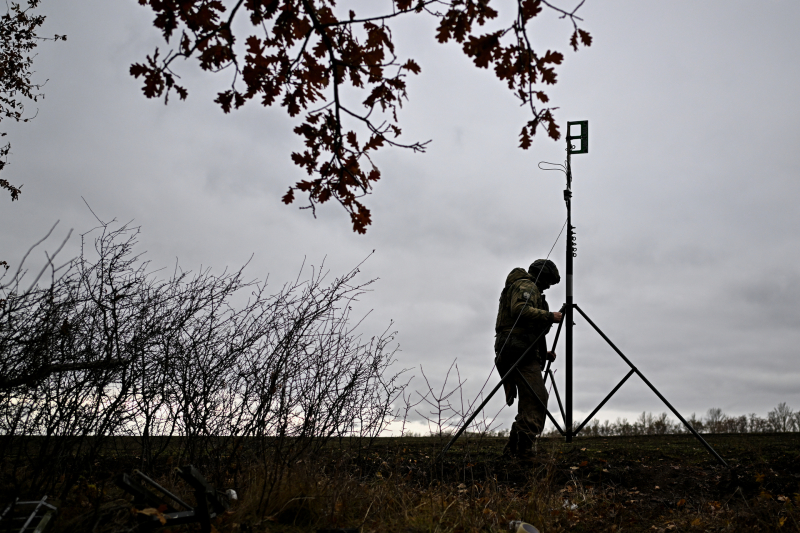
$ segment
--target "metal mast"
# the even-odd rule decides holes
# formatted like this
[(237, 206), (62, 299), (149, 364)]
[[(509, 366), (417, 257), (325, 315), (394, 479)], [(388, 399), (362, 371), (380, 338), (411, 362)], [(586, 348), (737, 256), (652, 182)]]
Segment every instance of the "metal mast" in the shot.
[[(547, 408), (547, 400), (539, 397), (529, 382), (521, 375), (525, 386), (544, 408), (548, 418), (565, 438), (567, 443), (571, 443), (573, 439), (633, 374), (638, 375), (642, 380), (663, 402), (705, 448), (724, 466), (729, 466), (724, 460), (667, 400), (630, 360), (613, 343), (574, 301), (573, 286), (573, 261), (577, 254), (575, 228), (572, 224), (571, 215), (572, 183), (571, 154), (588, 154), (588, 121), (567, 122), (567, 149), (566, 172), (567, 183), (564, 192), (564, 198), (567, 210), (566, 277), (566, 302), (563, 309), (563, 317), (555, 336), (553, 347), (554, 352), (564, 320), (566, 324), (565, 355), (566, 409), (563, 409), (549, 362), (545, 370), (545, 380), (549, 376), (559, 404), (565, 426), (563, 430)], [(573, 413), (573, 319), (575, 309), (625, 362), (631, 369), (581, 424), (574, 428)], [(469, 417), (447, 444), (437, 457), (437, 461), (442, 459), (444, 455), (486, 405), (506, 380), (510, 379), (528, 352), (534, 348), (539, 339), (545, 333), (541, 333), (511, 367), (485, 399)], [(572, 126), (577, 126), (581, 131), (576, 135), (571, 135)], [(573, 145), (572, 140), (580, 140), (580, 148)]]
[[(577, 256), (575, 229), (571, 221), (571, 200), (572, 196), (571, 185), (572, 180), (571, 165), (571, 154), (577, 154), (588, 153), (588, 121), (578, 121), (574, 122), (568, 122), (566, 135), (567, 147), (567, 158), (566, 173), (567, 185), (564, 191), (564, 199), (567, 211), (566, 267), (566, 308), (562, 320), (566, 321), (565, 346), (565, 388), (566, 418), (565, 422), (566, 442), (571, 442), (574, 435), (573, 426), (573, 312), (574, 308), (573, 291), (573, 259)], [(572, 126), (577, 126), (581, 129), (579, 135), (571, 135)], [(580, 148), (576, 148), (571, 142), (576, 139), (580, 139)]]

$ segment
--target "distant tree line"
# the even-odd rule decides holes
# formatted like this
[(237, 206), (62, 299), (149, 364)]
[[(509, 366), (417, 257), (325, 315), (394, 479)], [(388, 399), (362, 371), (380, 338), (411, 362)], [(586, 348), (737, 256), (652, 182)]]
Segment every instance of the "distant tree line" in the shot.
[[(800, 411), (795, 411), (782, 401), (763, 418), (754, 413), (748, 415), (732, 416), (724, 414), (720, 408), (712, 408), (708, 410), (705, 417), (698, 418), (694, 413), (687, 420), (698, 433), (775, 433), (800, 431)], [(669, 417), (667, 413), (656, 415), (643, 412), (638, 419), (631, 421), (625, 418), (618, 418), (616, 422), (593, 420), (581, 431), (580, 436), (622, 436), (655, 435), (688, 433), (686, 427), (680, 422)], [(558, 436), (556, 429), (552, 429), (546, 434), (550, 436)]]

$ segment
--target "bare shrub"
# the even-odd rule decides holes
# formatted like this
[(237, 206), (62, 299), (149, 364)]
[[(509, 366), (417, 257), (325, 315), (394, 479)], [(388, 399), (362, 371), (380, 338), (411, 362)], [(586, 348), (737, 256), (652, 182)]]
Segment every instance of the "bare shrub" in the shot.
[[(394, 333), (389, 329), (369, 338), (361, 337), (351, 316), (352, 306), (373, 281), (357, 283), (358, 267), (334, 279), (321, 267), (269, 294), (266, 282), (244, 280), (242, 269), (216, 275), (207, 269), (194, 274), (177, 269), (164, 280), (134, 250), (140, 228), (103, 224), (81, 237), (81, 256), (58, 268), (48, 255), (49, 284), (42, 286), (40, 273), (26, 289), (23, 284), (26, 273), (22, 268), (1, 288), (5, 304), (0, 311), (0, 457), (4, 466), (2, 484), (7, 489), (54, 490), (56, 483), (66, 492), (82, 467), (90, 467), (101, 453), (138, 457), (143, 469), (167, 452), (172, 460), (207, 464), (220, 475), (238, 475), (237, 462), (244, 453), (261, 459), (265, 473), (261, 499), (267, 499), (287, 463), (319, 448), (332, 438), (375, 439), (392, 418), (391, 403), (404, 391), (399, 374), (387, 372), (394, 359)], [(235, 483), (235, 479), (214, 479), (218, 483)]]
[(793, 418), (794, 412), (792, 408), (788, 407), (785, 402), (781, 402), (773, 410), (768, 413), (768, 421), (772, 431), (779, 432), (793, 431)]

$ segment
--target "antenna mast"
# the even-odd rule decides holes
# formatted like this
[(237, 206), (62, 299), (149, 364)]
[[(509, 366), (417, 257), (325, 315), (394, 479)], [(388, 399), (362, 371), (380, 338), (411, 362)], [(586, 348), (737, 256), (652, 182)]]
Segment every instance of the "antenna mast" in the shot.
[[(563, 410), (549, 361), (545, 371), (545, 380), (549, 375), (559, 405), (565, 426), (563, 430), (547, 408), (547, 399), (537, 398), (544, 408), (548, 418), (565, 438), (567, 443), (571, 443), (575, 437), (632, 375), (637, 374), (642, 380), (674, 414), (697, 440), (724, 466), (729, 466), (724, 460), (671, 404), (574, 301), (573, 288), (573, 261), (577, 254), (575, 228), (572, 224), (571, 215), (572, 184), (571, 155), (576, 154), (588, 154), (588, 120), (567, 122), (567, 133), (566, 188), (563, 192), (567, 211), (566, 274), (566, 302), (563, 309), (563, 317), (555, 336), (553, 347), (554, 352), (562, 326), (566, 321), (565, 346), (565, 406)], [(589, 415), (576, 428), (573, 419), (573, 320), (575, 309), (625, 362), (629, 366), (630, 370)], [(510, 378), (527, 353), (534, 348), (541, 334), (519, 358), (451, 439), (440, 453), (436, 460), (441, 460), (446, 452), (478, 415), (506, 380)], [(523, 376), (523, 381), (535, 398), (536, 392)], [(572, 126), (579, 128), (579, 134), (572, 135)], [(580, 140), (580, 148), (571, 143), (575, 140)]]
[[(567, 184), (563, 194), (567, 210), (566, 270), (566, 311), (562, 320), (566, 321), (565, 343), (566, 417), (565, 424), (566, 442), (571, 442), (574, 435), (573, 418), (573, 311), (574, 307), (573, 292), (573, 260), (577, 255), (575, 229), (571, 221), (572, 176), (571, 167), (571, 154), (588, 154), (588, 120), (568, 122), (566, 134), (567, 150), (566, 178)], [(580, 130), (577, 135), (572, 135), (572, 126), (577, 126)], [(580, 140), (580, 148), (576, 148), (572, 143), (573, 140)]]

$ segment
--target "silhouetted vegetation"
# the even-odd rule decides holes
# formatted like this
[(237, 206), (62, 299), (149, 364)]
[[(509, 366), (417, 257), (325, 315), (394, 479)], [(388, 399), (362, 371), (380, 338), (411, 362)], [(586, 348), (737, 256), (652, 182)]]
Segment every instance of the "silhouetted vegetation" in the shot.
[[(203, 71), (230, 75), (230, 87), (218, 93), (215, 101), (226, 114), (252, 100), (266, 107), (281, 106), (292, 118), (304, 113), (303, 121), (293, 131), (304, 140), (304, 151), (290, 154), (293, 162), (310, 176), (293, 184), (282, 198), (287, 205), (295, 200), (295, 190), (305, 195), (313, 213), (317, 205), (334, 199), (349, 213), (354, 232), (364, 233), (371, 222), (371, 212), (362, 201), (382, 175), (373, 157), (381, 147), (392, 146), (423, 152), (429, 142), (400, 143), (402, 131), (397, 111), (408, 98), (406, 76), (422, 72), (415, 59), (401, 57), (392, 32), (401, 19), (434, 19), (437, 23), (435, 38), (440, 43), (457, 43), (478, 69), (490, 69), (527, 112), (519, 137), (519, 147), (527, 150), (540, 127), (552, 140), (561, 137), (545, 86), (557, 83), (556, 68), (565, 59), (561, 52), (534, 47), (530, 32), (543, 11), (551, 11), (569, 23), (569, 47), (590, 46), (593, 37), (578, 25), (583, 20), (576, 14), (584, 2), (569, 10), (541, 0), (517, 0), (502, 10), (496, 0), (392, 0), (384, 3), (336, 2), (332, 0), (183, 1), (139, 0), (154, 11), (153, 24), (169, 46), (130, 66), (130, 74), (143, 80), (143, 94), (149, 98), (163, 97), (166, 103), (172, 92), (184, 100), (189, 93), (175, 71), (180, 60), (195, 61)], [(498, 29), (482, 33), (483, 26), (492, 21)]]
[[(694, 414), (686, 420), (700, 433), (775, 433), (800, 431), (800, 411), (795, 411), (782, 401), (763, 418), (754, 413), (747, 415), (733, 416), (725, 415), (720, 408), (710, 408), (704, 417), (699, 418)], [(689, 433), (685, 426), (665, 413), (655, 415), (643, 412), (639, 418), (631, 422), (626, 419), (618, 419), (614, 422), (607, 420), (601, 422), (595, 419), (582, 430), (581, 434), (587, 436), (620, 436), (659, 435)], [(557, 436), (557, 432), (553, 429), (548, 435)]]
[[(66, 40), (66, 35), (55, 35), (51, 38), (42, 37), (39, 32), (46, 17), (35, 12), (41, 0), (28, 0), (23, 4), (16, 2), (6, 5), (6, 13), (0, 17), (0, 120), (9, 119), (19, 122), (27, 122), (35, 117), (36, 113), (26, 112), (26, 104), (38, 102), (44, 96), (42, 92), (44, 82), (36, 82), (32, 80), (33, 70), (34, 51), (41, 40)], [(0, 177), (0, 189), (7, 190), (13, 201), (18, 199), (21, 189)], [(10, 152), (10, 144), (0, 147), (0, 172), (7, 165), (7, 157)], [(0, 136), (5, 136), (4, 131)]]
[[(797, 412), (782, 402), (766, 416), (727, 416), (716, 408), (691, 421), (734, 468), (728, 472), (665, 414), (589, 425), (571, 446), (549, 437), (537, 440), (537, 456), (526, 462), (502, 458), (503, 434), (491, 418), (480, 418), (439, 463), (434, 458), (474, 404), (463, 396), (463, 381), (455, 364), (436, 387), (422, 374), (419, 391), (409, 387), (391, 367), (394, 352), (392, 331), (361, 338), (350, 308), (372, 281), (357, 282), (358, 268), (335, 278), (316, 268), (270, 294), (265, 282), (245, 280), (242, 269), (215, 275), (207, 269), (194, 273), (175, 268), (169, 276), (154, 270), (136, 251), (138, 228), (104, 223), (81, 237), (81, 256), (59, 265), (57, 249), (33, 276), (20, 267), (2, 283), (0, 317), (0, 495), (3, 501), (56, 495), (61, 510), (57, 531), (135, 531), (143, 516), (112, 482), (118, 474), (140, 468), (188, 501), (192, 493), (175, 475), (172, 467), (193, 462), (217, 488), (233, 488), (242, 496), (231, 512), (216, 520), (218, 531), (297, 531), (320, 527), (362, 527), (364, 531), (504, 530), (510, 520), (526, 520), (547, 531), (630, 531), (725, 528), (731, 531), (796, 526), (800, 472)], [(426, 419), (431, 436), (380, 437), (388, 423)]]
[(268, 501), (287, 466), (305, 454), (313, 453), (333, 438), (375, 439), (392, 418), (391, 405), (403, 388), (398, 376), (386, 372), (393, 359), (393, 333), (389, 330), (372, 337), (361, 337), (350, 316), (352, 305), (372, 281), (357, 283), (358, 268), (332, 280), (323, 268), (315, 268), (269, 295), (266, 282), (244, 280), (242, 269), (215, 275), (207, 269), (194, 273), (176, 270), (164, 280), (134, 251), (138, 228), (105, 224), (82, 237), (82, 255), (58, 267), (53, 253), (42, 270), (26, 285), (26, 272), (20, 268), (2, 287), (0, 315), (0, 453), (3, 493), (40, 492), (67, 494), (77, 479), (104, 458), (136, 456), (137, 468), (148, 469), (166, 456), (171, 461), (201, 464), (222, 476), (246, 456), (263, 458), (261, 498)]

